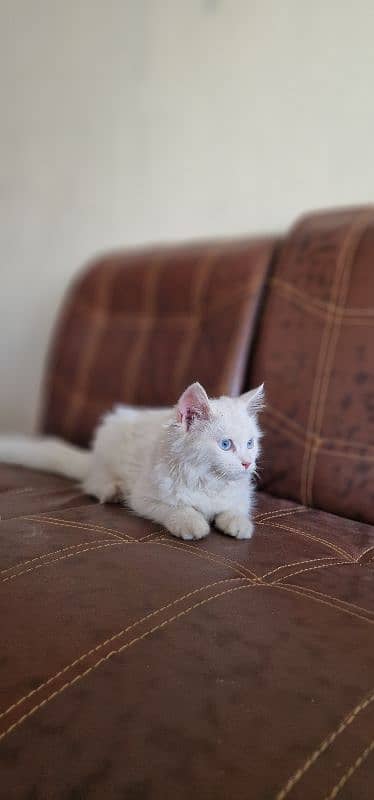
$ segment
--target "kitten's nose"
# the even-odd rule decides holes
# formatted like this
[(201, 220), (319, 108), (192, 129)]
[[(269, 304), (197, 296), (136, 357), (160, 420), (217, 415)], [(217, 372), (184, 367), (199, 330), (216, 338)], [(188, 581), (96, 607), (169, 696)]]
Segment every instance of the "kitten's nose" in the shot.
[(242, 461), (242, 466), (247, 470), (250, 466), (250, 462)]

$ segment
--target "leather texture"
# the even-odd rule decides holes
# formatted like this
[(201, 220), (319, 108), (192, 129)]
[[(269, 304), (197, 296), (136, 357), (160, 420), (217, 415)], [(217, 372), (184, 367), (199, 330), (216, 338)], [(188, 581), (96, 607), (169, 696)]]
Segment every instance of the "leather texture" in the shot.
[(294, 499), (308, 505), (374, 523), (374, 208), (315, 213), (302, 218), (283, 242), (269, 282), (255, 351), (249, 374), (250, 386), (264, 379), (268, 404), (262, 419), (266, 433), (261, 474), (263, 487), (274, 494)]
[(105, 256), (89, 267), (74, 284), (64, 305), (50, 355), (45, 394), (46, 398), (42, 424), (43, 431), (86, 446), (90, 440), (94, 429), (103, 413), (119, 402), (147, 406), (173, 405), (188, 384), (198, 379), (211, 396), (239, 393), (253, 336), (259, 303), (276, 241), (264, 238), (244, 241), (177, 246)]
[(259, 493), (255, 536), (248, 542), (238, 542), (213, 531), (206, 541), (194, 544), (177, 541), (152, 523), (133, 517), (118, 506), (101, 506), (82, 496), (69, 481), (18, 468), (0, 468), (1, 649), (0, 660), (0, 796), (6, 800), (137, 799), (145, 800), (236, 799), (313, 800), (317, 798), (367, 800), (373, 796), (374, 655), (373, 646), (374, 599), (373, 582), (374, 528)]

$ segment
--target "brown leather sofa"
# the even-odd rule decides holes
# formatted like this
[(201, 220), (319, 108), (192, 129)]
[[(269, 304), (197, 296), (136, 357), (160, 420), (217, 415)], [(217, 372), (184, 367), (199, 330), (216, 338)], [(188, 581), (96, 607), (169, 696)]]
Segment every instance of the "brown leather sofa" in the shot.
[(190, 380), (199, 379), (211, 394), (234, 393), (265, 380), (268, 404), (263, 416), (265, 439), (255, 536), (248, 542), (237, 542), (215, 532), (198, 544), (178, 541), (157, 526), (114, 505), (100, 506), (65, 479), (4, 465), (0, 470), (1, 630), (0, 796), (6, 800), (189, 800), (368, 800), (374, 797), (374, 376), (374, 210), (365, 208), (307, 215), (283, 238), (211, 243), (121, 253), (100, 258), (77, 279), (64, 303), (49, 356), (41, 428), (85, 445), (100, 414), (116, 401), (149, 404), (171, 403)]

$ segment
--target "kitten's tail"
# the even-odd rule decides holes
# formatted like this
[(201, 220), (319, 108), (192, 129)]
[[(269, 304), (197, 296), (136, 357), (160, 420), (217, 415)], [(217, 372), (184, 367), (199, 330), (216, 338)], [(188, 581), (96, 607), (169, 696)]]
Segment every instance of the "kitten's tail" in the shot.
[(0, 462), (9, 463), (62, 475), (73, 479), (82, 480), (86, 477), (90, 463), (91, 455), (89, 451), (77, 447), (66, 443), (61, 440), (54, 438), (18, 436), (8, 435), (10, 436), (0, 436)]

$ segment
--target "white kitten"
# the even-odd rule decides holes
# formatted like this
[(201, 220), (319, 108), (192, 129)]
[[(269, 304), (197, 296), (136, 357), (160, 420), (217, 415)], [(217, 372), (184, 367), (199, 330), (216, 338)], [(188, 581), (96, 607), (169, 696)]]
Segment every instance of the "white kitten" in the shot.
[(104, 502), (119, 498), (132, 510), (163, 525), (174, 535), (183, 539), (199, 539), (208, 535), (211, 521), (224, 533), (237, 538), (250, 538), (253, 532), (253, 524), (250, 518), (253, 501), (252, 477), (260, 450), (261, 433), (256, 416), (263, 405), (264, 396), (263, 385), (236, 398), (222, 397), (210, 400), (200, 383), (194, 383), (185, 390), (174, 408), (150, 410), (121, 405), (105, 417), (97, 429), (91, 452), (85, 451), (55, 439), (28, 439), (24, 437), (0, 437), (0, 460), (58, 473), (81, 480), (84, 490)]

